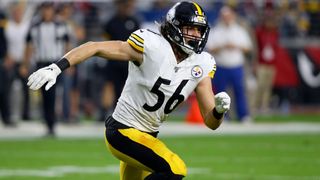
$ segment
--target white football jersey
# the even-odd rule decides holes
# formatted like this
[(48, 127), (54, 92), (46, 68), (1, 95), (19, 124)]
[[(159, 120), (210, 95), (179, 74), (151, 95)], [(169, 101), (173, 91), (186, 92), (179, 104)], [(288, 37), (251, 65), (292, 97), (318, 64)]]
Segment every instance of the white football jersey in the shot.
[(160, 125), (166, 118), (179, 104), (187, 99), (189, 95), (193, 92), (197, 85), (204, 77), (209, 76), (213, 78), (216, 68), (216, 64), (214, 59), (209, 53), (203, 52), (200, 54), (193, 54), (178, 64), (174, 53), (168, 41), (161, 35), (146, 29), (141, 29), (132, 33), (127, 42), (136, 50), (143, 53), (143, 63), (139, 66), (135, 65), (131, 60), (129, 63), (129, 69), (128, 76), (123, 91), (112, 116), (119, 122), (142, 131), (149, 132), (153, 132), (158, 131)]

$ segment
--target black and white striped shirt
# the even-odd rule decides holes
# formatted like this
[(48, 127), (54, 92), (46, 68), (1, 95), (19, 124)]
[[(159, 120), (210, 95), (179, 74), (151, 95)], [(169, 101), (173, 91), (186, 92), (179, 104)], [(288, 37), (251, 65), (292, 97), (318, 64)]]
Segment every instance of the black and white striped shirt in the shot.
[(62, 57), (65, 53), (66, 45), (69, 41), (68, 30), (66, 24), (61, 22), (55, 21), (47, 22), (39, 20), (40, 21), (31, 26), (26, 39), (27, 43), (32, 43), (34, 50), (34, 58), (36, 62), (52, 62)]

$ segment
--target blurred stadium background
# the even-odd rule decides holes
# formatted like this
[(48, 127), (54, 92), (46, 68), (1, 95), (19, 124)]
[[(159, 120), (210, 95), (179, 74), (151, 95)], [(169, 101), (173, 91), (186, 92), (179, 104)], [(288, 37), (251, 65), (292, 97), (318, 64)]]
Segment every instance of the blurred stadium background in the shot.
[[(205, 9), (213, 30), (218, 21), (219, 11), (224, 4), (232, 6), (237, 12), (239, 21), (250, 32), (255, 48), (246, 61), (246, 87), (252, 121), (243, 124), (235, 120), (233, 107), (230, 120), (225, 122), (217, 131), (210, 131), (196, 120), (187, 120), (187, 115), (190, 111), (192, 97), (171, 115), (160, 132), (160, 137), (168, 146), (185, 160), (191, 174), (185, 179), (230, 179), (313, 180), (320, 179), (319, 167), (320, 163), (320, 48), (320, 0), (210, 0), (204, 1), (196, 1)], [(21, 117), (23, 100), (21, 81), (16, 79), (12, 80), (9, 107), (13, 124), (7, 125), (0, 123), (0, 179), (33, 179), (118, 179), (118, 162), (105, 148), (103, 136), (104, 128), (103, 118), (105, 108), (102, 100), (105, 80), (105, 66), (109, 63), (96, 57), (78, 66), (74, 77), (76, 83), (69, 111), (71, 115), (66, 118), (64, 114), (63, 100), (64, 87), (61, 81), (57, 83), (56, 109), (57, 119), (56, 138), (44, 137), (46, 131), (41, 114), (41, 96), (39, 91), (29, 91), (30, 99), (30, 113), (27, 118)], [(61, 8), (67, 5), (72, 9), (68, 20), (77, 26), (72, 35), (74, 39), (73, 46), (88, 41), (101, 41), (106, 39), (104, 26), (116, 11), (114, 0), (100, 1), (69, 1), (57, 0), (53, 2), (58, 14), (62, 12)], [(258, 80), (256, 71), (259, 66), (257, 37), (255, 32), (268, 17), (274, 20), (279, 38), (278, 45), (278, 55), (272, 64), (276, 73), (272, 83), (272, 93), (267, 106), (259, 109), (254, 105), (259, 92), (257, 88)], [(135, 0), (132, 15), (139, 20), (141, 27), (155, 29), (155, 22), (161, 20), (171, 5), (178, 1), (170, 0)], [(28, 1), (0, 0), (0, 12), (6, 17), (0, 20), (1, 27), (6, 28), (6, 22), (14, 16), (13, 4), (22, 4), (25, 23), (29, 24), (39, 17), (38, 5), (49, 1), (34, 0)], [(1, 80), (0, 86), (6, 86)]]

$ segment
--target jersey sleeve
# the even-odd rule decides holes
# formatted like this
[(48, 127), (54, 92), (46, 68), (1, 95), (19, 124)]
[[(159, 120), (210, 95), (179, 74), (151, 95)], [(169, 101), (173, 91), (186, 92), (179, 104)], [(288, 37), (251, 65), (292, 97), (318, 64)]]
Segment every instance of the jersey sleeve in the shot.
[(216, 63), (213, 56), (212, 55), (210, 60), (211, 60), (210, 68), (211, 66), (210, 72), (209, 70), (208, 76), (213, 79), (216, 71), (217, 70)]
[(214, 58), (211, 54), (207, 53), (203, 53), (205, 54), (204, 63), (203, 61), (204, 65), (204, 75), (207, 76), (208, 76), (213, 79), (216, 71), (217, 69), (216, 63)]
[(127, 40), (127, 41), (133, 49), (141, 53), (144, 53), (145, 47), (144, 49), (145, 45), (144, 41), (146, 37), (146, 35), (145, 30), (141, 29), (139, 29), (132, 33), (131, 34)]

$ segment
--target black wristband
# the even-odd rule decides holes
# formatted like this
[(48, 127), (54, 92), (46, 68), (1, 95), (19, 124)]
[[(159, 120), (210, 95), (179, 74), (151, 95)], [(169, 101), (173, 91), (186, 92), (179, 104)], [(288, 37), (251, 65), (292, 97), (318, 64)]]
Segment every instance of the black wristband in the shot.
[(216, 108), (213, 108), (212, 113), (215, 118), (219, 120), (222, 119), (222, 118), (224, 114), (225, 113), (221, 113), (217, 112)]
[(70, 63), (69, 62), (66, 58), (63, 58), (59, 60), (54, 62), (60, 69), (62, 71), (63, 71), (68, 68), (70, 67)]

